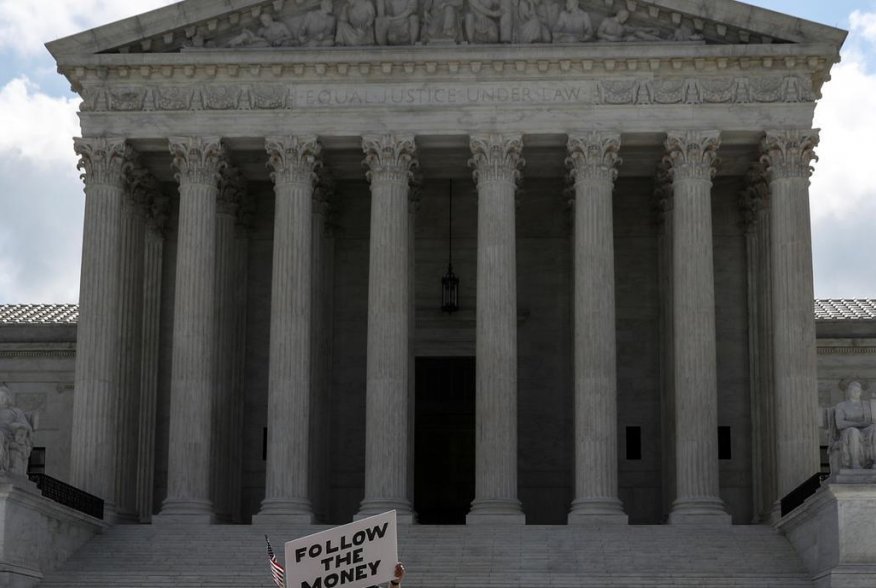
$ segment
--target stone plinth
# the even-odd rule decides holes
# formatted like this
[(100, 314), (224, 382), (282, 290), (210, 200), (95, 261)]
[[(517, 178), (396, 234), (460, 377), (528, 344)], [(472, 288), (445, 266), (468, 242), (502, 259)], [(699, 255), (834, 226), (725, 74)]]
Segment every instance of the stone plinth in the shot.
[(876, 472), (859, 470), (842, 470), (837, 477), (849, 476), (870, 483), (830, 483), (824, 486), (803, 504), (780, 520), (777, 527), (793, 545), (812, 576), (816, 588), (863, 588), (876, 586), (876, 496)]

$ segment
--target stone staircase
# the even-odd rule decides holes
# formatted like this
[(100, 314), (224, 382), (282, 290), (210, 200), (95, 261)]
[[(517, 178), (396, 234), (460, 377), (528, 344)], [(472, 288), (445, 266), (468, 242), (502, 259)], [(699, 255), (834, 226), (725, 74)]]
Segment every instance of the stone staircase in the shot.
[[(633, 526), (590, 529), (563, 526), (491, 527), (454, 527), (416, 526), (399, 529), (399, 552), (408, 569), (405, 588), (587, 587), (606, 586), (644, 587), (669, 586), (724, 587), (810, 587), (814, 586), (790, 544), (769, 526), (738, 526), (719, 528), (661, 526)], [(40, 587), (273, 587), (268, 568), (263, 535), (268, 533), (282, 561), (283, 542), (320, 530), (324, 527), (214, 526), (201, 528), (141, 525), (118, 525), (90, 541), (60, 569), (46, 576)]]

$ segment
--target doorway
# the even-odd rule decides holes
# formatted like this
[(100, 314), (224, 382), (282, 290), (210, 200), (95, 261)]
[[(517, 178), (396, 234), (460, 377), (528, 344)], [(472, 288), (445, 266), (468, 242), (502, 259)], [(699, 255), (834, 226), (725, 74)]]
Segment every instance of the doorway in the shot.
[(415, 481), (414, 506), (421, 524), (444, 525), (463, 524), (475, 494), (475, 357), (420, 357), (416, 359), (415, 418)]

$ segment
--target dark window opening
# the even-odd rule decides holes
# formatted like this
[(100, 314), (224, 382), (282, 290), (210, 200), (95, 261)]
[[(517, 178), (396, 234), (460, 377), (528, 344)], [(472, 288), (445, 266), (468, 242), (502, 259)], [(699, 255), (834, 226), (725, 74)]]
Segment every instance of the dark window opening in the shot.
[(46, 447), (34, 447), (30, 455), (28, 463), (27, 472), (29, 474), (45, 474), (46, 458)]
[(267, 427), (263, 427), (263, 446), (262, 457), (263, 461), (266, 461), (267, 455)]
[(626, 426), (626, 460), (641, 460), (642, 458), (641, 426)]
[(718, 456), (719, 460), (732, 460), (732, 448), (731, 427), (727, 426), (718, 426)]

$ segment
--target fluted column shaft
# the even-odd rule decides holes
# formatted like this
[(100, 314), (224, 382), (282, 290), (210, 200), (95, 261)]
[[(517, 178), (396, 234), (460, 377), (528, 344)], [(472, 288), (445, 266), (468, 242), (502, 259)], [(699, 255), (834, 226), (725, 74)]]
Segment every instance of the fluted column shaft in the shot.
[(121, 214), (125, 188), (125, 175), (132, 152), (123, 139), (75, 139), (75, 149), (80, 158), (79, 168), (83, 170), (86, 198), (79, 309), (80, 315), (77, 331), (77, 345), (71, 450), (71, 481), (73, 485), (105, 500), (110, 516), (114, 510), (116, 501), (115, 476), (116, 469), (115, 454), (117, 423), (119, 309), (118, 302), (120, 284), (119, 269), (121, 237)]
[(312, 202), (320, 147), (315, 137), (286, 137), (266, 140), (266, 145), (276, 193), (272, 286), (268, 413), (268, 440), (266, 492), (257, 521), (268, 517), (289, 522), (312, 523), (313, 517), (309, 494), (309, 445), (310, 437), (312, 265)]
[(180, 193), (174, 311), (168, 474), (168, 492), (159, 517), (166, 521), (212, 522), (213, 510), (210, 497), (213, 390), (214, 385), (216, 208), (219, 174), (222, 165), (222, 147), (217, 139), (171, 139), (170, 146), (179, 182)]
[(156, 184), (143, 168), (134, 168), (122, 210), (120, 264), (119, 269), (120, 275), (119, 318), (120, 328), (118, 353), (119, 363), (118, 425), (116, 451), (116, 493), (118, 501), (116, 514), (119, 519), (131, 522), (138, 520), (136, 503), (138, 462), (138, 436), (139, 428), (142, 338), (144, 250), (145, 240), (145, 205), (151, 191), (155, 189)]
[(523, 161), (521, 157), (522, 139), (519, 135), (489, 135), (471, 136), (470, 143), (473, 156), (471, 162), (478, 193), (476, 356), (476, 485), (475, 498), (467, 518), (467, 524), (511, 523), (523, 524), (525, 519), (517, 493), (517, 330), (515, 192)]
[(217, 521), (225, 523), (231, 522), (235, 505), (232, 501), (233, 468), (232, 459), (233, 444), (239, 443), (240, 436), (232, 426), (235, 412), (239, 410), (236, 400), (234, 376), (239, 359), (235, 353), (237, 342), (242, 335), (237, 330), (238, 301), (236, 295), (237, 283), (247, 277), (237, 273), (237, 215), (245, 189), (245, 183), (239, 171), (231, 168), (225, 168), (220, 184), (216, 218), (215, 304), (215, 363), (212, 459), (211, 476), (212, 500)]
[(619, 161), (620, 136), (602, 133), (570, 135), (568, 164), (575, 182), (574, 279), (575, 497), (569, 517), (569, 523), (627, 523), (618, 495), (617, 460), (617, 395), (613, 226), (612, 194)]
[(768, 131), (763, 146), (763, 161), (766, 165), (770, 189), (770, 207), (773, 346), (775, 394), (777, 477), (778, 500), (819, 470), (818, 428), (815, 418), (817, 407), (817, 389), (815, 327), (812, 308), (814, 296), (809, 198), (810, 164), (815, 157), (814, 149), (818, 143), (818, 132), (812, 130)]
[(412, 522), (411, 502), (407, 492), (408, 461), (409, 304), (408, 195), (412, 169), (416, 166), (413, 136), (380, 135), (363, 137), (363, 147), (371, 188), (371, 210), (367, 346), (365, 495), (357, 516), (362, 517), (393, 509), (402, 522)]
[(151, 522), (154, 506), (155, 429), (156, 423), (159, 360), (162, 271), (164, 243), (168, 213), (169, 199), (158, 194), (153, 194), (148, 209), (144, 242), (142, 324), (142, 348), (138, 434), (137, 506), (140, 522)]
[(670, 133), (666, 142), (673, 184), (673, 296), (676, 438), (676, 497), (670, 516), (670, 523), (730, 522), (719, 495), (717, 432), (717, 371), (711, 201), (711, 190), (719, 141), (719, 132)]

